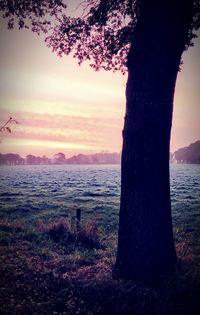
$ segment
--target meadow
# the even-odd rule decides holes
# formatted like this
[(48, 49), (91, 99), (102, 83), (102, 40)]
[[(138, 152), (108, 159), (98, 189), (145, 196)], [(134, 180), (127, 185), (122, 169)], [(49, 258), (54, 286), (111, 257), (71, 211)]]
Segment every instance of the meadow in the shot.
[[(83, 315), (110, 314), (122, 315), (129, 314), (143, 315), (160, 314), (199, 314), (200, 304), (200, 247), (198, 206), (197, 202), (192, 206), (192, 201), (197, 200), (198, 185), (191, 185), (191, 190), (185, 190), (185, 203), (182, 197), (182, 206), (185, 210), (180, 213), (181, 201), (177, 199), (183, 186), (179, 185), (179, 193), (172, 184), (172, 201), (176, 200), (176, 208), (173, 213), (174, 232), (179, 263), (177, 271), (173, 278), (164, 280), (156, 286), (146, 286), (140, 283), (128, 282), (112, 279), (112, 270), (115, 259), (117, 243), (117, 214), (114, 210), (117, 206), (118, 195), (110, 196), (111, 192), (103, 180), (104, 176), (96, 177), (95, 186), (98, 191), (92, 192), (89, 199), (87, 180), (84, 175), (87, 190), (81, 190), (81, 196), (76, 196), (75, 190), (72, 198), (80, 199), (83, 211), (80, 223), (75, 217), (76, 210), (75, 203), (71, 209), (68, 203), (67, 211), (63, 208), (61, 202), (56, 209), (49, 205), (42, 211), (40, 201), (45, 200), (45, 191), (40, 199), (31, 199), (31, 191), (25, 196), (20, 195), (19, 184), (14, 188), (8, 185), (6, 194), (6, 184), (0, 194), (5, 198), (1, 203), (0, 226), (0, 314), (17, 314), (21, 315), (34, 314), (62, 314), (70, 315), (79, 314)], [(113, 209), (110, 213), (106, 211), (98, 213), (97, 209), (102, 209), (105, 197), (101, 198), (102, 193), (107, 194), (107, 205), (109, 210), (113, 203)], [(15, 173), (15, 177), (9, 176), (16, 182), (21, 181), (21, 186), (25, 187), (22, 178)], [(181, 166), (173, 179), (175, 181), (183, 172)], [(109, 177), (107, 167), (103, 167), (101, 173)], [(111, 168), (111, 173), (116, 175), (116, 168)], [(31, 189), (35, 196), (39, 191), (34, 191), (36, 185)], [(81, 174), (79, 170), (79, 190), (81, 183)], [(115, 181), (106, 184), (114, 187)], [(192, 182), (198, 180), (191, 175)], [(188, 171), (184, 171), (184, 176), (188, 176)], [(32, 203), (27, 207), (29, 198)], [(190, 185), (189, 176), (186, 185)], [(53, 193), (47, 195), (53, 199)], [(99, 203), (93, 199), (98, 197)], [(30, 182), (34, 182), (30, 175)], [(196, 167), (194, 172), (198, 175)], [(9, 171), (4, 169), (4, 174)], [(98, 203), (99, 208), (94, 208)], [(42, 180), (36, 184), (42, 184)], [(55, 190), (51, 183), (51, 189)], [(44, 189), (48, 190), (46, 184)]]

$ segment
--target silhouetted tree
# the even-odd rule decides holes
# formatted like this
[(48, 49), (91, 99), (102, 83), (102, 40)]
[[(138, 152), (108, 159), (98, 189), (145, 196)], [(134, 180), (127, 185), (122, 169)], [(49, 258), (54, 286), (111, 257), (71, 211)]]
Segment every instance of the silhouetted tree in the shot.
[(174, 152), (173, 157), (178, 163), (189, 163), (200, 164), (200, 140), (193, 143), (186, 147), (178, 149), (178, 150)]
[[(126, 89), (126, 110), (123, 134), (121, 195), (118, 249), (114, 275), (127, 279), (134, 279), (148, 281), (173, 272), (177, 262), (172, 230), (169, 177), (169, 148), (172, 119), (174, 90), (183, 51), (190, 45), (194, 36), (193, 31), (200, 27), (200, 0), (86, 0), (82, 2), (83, 8), (83, 13), (81, 17), (68, 17), (63, 1), (55, 0), (47, 1), (43, 0), (27, 1), (17, 1), (0, 1), (0, 8), (9, 19), (9, 28), (13, 27), (15, 17), (18, 21), (19, 27), (31, 27), (34, 32), (51, 31), (52, 22), (49, 16), (54, 15), (55, 25), (52, 32), (47, 35), (46, 42), (59, 55), (72, 53), (78, 60), (80, 64), (85, 60), (90, 60), (92, 67), (96, 70), (102, 68), (106, 70), (121, 70), (123, 74), (128, 69), (128, 79)], [(30, 24), (25, 25), (27, 16)]]
[(30, 154), (26, 156), (26, 164), (31, 165), (35, 165), (42, 164), (42, 158), (38, 156), (35, 156)]
[(65, 155), (64, 153), (60, 152), (54, 155), (54, 163), (59, 164), (64, 164), (66, 160)]
[(0, 165), (21, 165), (25, 164), (25, 159), (23, 159), (20, 155), (11, 153), (7, 153), (9, 154), (0, 154)]
[(44, 155), (43, 155), (41, 159), (41, 163), (44, 164), (51, 164), (51, 159), (50, 159)]

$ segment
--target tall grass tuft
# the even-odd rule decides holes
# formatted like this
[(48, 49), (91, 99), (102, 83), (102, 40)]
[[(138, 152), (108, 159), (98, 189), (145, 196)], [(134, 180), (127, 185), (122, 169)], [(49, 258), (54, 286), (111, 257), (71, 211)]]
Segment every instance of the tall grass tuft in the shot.
[(78, 226), (69, 221), (65, 219), (60, 219), (53, 222), (47, 223), (46, 224), (42, 223), (39, 224), (39, 230), (47, 235), (52, 240), (56, 243), (59, 243), (66, 246), (73, 244), (79, 247), (82, 247), (88, 249), (99, 249), (104, 247), (101, 243), (99, 230), (96, 223), (92, 221), (87, 222), (82, 225)]

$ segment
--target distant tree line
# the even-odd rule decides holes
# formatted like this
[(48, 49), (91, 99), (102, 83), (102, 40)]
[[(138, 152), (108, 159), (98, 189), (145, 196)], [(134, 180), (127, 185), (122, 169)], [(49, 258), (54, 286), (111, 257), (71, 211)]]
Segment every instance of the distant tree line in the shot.
[(109, 153), (105, 152), (88, 155), (82, 154), (75, 155), (67, 159), (64, 153), (58, 152), (60, 153), (55, 154), (52, 160), (44, 155), (43, 157), (31, 155), (30, 154), (25, 157), (27, 158), (23, 158), (18, 154), (9, 153), (7, 154), (1, 154), (0, 152), (0, 165), (38, 165), (61, 164), (120, 164), (121, 157), (121, 153)]
[[(63, 164), (120, 164), (121, 158), (121, 153), (112, 153), (104, 152), (93, 154), (88, 155), (82, 154), (75, 155), (71, 157), (66, 159), (65, 153), (59, 152), (51, 159), (43, 155), (42, 157), (38, 156), (31, 155), (27, 155), (26, 158), (22, 158), (19, 154), (8, 153), (8, 154), (0, 154), (0, 165), (34, 165)], [(200, 140), (193, 143), (186, 147), (181, 148), (174, 152), (170, 154), (170, 161), (173, 163), (183, 163), (200, 164)]]

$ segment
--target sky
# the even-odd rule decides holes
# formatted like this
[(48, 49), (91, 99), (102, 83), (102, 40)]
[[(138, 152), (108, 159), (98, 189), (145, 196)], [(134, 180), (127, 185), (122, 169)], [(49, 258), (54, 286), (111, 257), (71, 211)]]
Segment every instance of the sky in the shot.
[[(45, 46), (43, 38), (27, 30), (7, 30), (5, 23), (1, 21), (0, 36), (0, 120), (1, 126), (11, 116), (20, 123), (11, 125), (12, 133), (0, 133), (0, 153), (12, 152), (24, 156), (28, 154), (53, 156), (56, 152), (63, 152), (67, 157), (80, 153), (88, 154), (105, 151), (112, 152), (120, 152), (122, 141), (121, 136), (122, 132), (125, 107), (125, 88), (127, 77), (117, 73), (102, 71), (96, 72), (87, 64), (83, 64), (81, 67), (77, 65), (77, 61), (70, 56), (60, 58)], [(196, 39), (194, 46), (184, 53), (182, 70), (178, 76), (174, 104), (173, 124), (171, 142), (171, 152), (200, 139), (200, 84), (200, 40)]]

